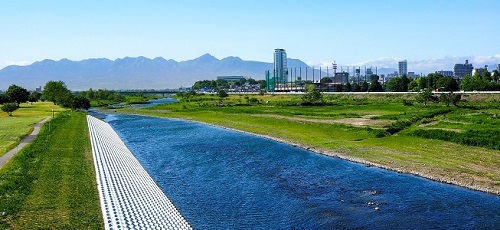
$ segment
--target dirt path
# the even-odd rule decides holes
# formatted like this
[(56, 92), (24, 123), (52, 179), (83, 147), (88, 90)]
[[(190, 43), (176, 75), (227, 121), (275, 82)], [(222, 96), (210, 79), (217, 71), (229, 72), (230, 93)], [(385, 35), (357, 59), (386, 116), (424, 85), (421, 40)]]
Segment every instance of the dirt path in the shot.
[(2, 168), (15, 154), (34, 139), (38, 134), (42, 125), (50, 119), (50, 117), (46, 117), (46, 118), (39, 122), (34, 125), (34, 129), (31, 134), (30, 134), (23, 139), (16, 147), (12, 149), (2, 156), (0, 158), (0, 168)]

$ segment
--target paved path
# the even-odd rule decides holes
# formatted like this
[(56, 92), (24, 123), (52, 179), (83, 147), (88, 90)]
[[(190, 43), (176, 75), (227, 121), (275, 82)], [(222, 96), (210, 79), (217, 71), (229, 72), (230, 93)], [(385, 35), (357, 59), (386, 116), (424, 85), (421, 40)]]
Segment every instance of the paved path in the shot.
[(126, 146), (110, 125), (98, 119), (88, 115), (87, 118), (92, 147), (96, 177), (105, 229), (192, 229), (188, 223), (176, 209), (172, 202), (165, 195)]
[(39, 132), (42, 125), (50, 119), (52, 117), (46, 117), (45, 119), (39, 122), (34, 125), (34, 129), (31, 134), (27, 136), (14, 148), (9, 151), (4, 155), (0, 157), (0, 168), (1, 168), (20, 150), (29, 143), (32, 142)]

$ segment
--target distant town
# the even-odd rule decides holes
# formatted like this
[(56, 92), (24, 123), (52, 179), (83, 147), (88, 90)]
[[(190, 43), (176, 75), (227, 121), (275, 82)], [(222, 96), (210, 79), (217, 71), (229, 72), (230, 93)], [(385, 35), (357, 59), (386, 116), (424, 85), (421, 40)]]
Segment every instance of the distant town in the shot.
[(287, 65), (287, 55), (285, 49), (274, 49), (274, 69), (265, 71), (266, 79), (257, 81), (247, 76), (217, 76), (216, 80), (197, 81), (191, 89), (206, 92), (214, 92), (221, 89), (231, 92), (304, 92), (306, 84), (313, 84), (323, 92), (350, 92), (385, 91), (400, 92), (429, 90), (436, 91), (483, 91), (487, 90), (494, 91), (500, 90), (499, 79), (500, 63), (489, 71), (489, 66), (474, 68), (473, 64), (466, 60), (462, 63), (455, 64), (452, 70), (438, 70), (426, 76), (408, 70), (408, 60), (402, 60), (398, 62), (397, 71), (387, 74), (378, 74), (378, 67), (356, 66), (338, 66), (335, 62), (330, 66), (317, 68), (313, 67), (291, 67)]

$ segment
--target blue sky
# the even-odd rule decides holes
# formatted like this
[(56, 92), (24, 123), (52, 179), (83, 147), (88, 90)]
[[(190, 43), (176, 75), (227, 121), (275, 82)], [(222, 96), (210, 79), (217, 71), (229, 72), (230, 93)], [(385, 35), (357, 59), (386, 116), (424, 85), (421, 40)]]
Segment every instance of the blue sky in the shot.
[(63, 0), (55, 1), (45, 0), (23, 1), (0, 0), (0, 68), (13, 64), (26, 64), (45, 59), (62, 59), (79, 60), (102, 57), (111, 59), (141, 56), (152, 58), (159, 56), (179, 61), (193, 59), (208, 52), (219, 59), (229, 56), (237, 56), (243, 59), (272, 62), (273, 48), (286, 48), (289, 57), (300, 59), (309, 64), (318, 65), (330, 63), (334, 60), (343, 65), (374, 65), (391, 66), (400, 59), (407, 59), (410, 71), (414, 67), (416, 72), (429, 68), (451, 69), (450, 63), (468, 58), (477, 63), (500, 63), (500, 27), (499, 18), (500, 0), (465, 1), (461, 0), (436, 0), (326, 1), (314, 0), (304, 1), (290, 0), (286, 1), (236, 0), (208, 1), (195, 0), (171, 1), (139, 1), (89, 0), (83, 1)]

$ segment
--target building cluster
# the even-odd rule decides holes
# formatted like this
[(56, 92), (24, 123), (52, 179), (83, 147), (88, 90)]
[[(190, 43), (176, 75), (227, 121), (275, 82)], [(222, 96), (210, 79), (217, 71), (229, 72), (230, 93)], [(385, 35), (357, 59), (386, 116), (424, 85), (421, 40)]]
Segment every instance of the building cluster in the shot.
[[(273, 70), (266, 71), (266, 79), (267, 89), (273, 89), (280, 88), (284, 91), (291, 91), (298, 90), (299, 87), (303, 86), (304, 82), (308, 82), (316, 84), (323, 83), (324, 78), (330, 79), (327, 84), (338, 85), (336, 84), (359, 83), (365, 81), (370, 81), (370, 76), (378, 74), (380, 83), (384, 84), (392, 78), (400, 76), (406, 76), (409, 78), (416, 78), (422, 75), (408, 70), (408, 60), (402, 60), (398, 62), (398, 70), (386, 75), (377, 73), (377, 66), (375, 70), (371, 67), (364, 67), (364, 72), (362, 73), (361, 67), (351, 66), (339, 66), (334, 62), (331, 67), (307, 68), (288, 68), (287, 63), (287, 55), (285, 49), (274, 49), (274, 66)], [(457, 63), (452, 70), (440, 70), (434, 72), (441, 75), (453, 77), (460, 80), (465, 76), (471, 76), (477, 73), (481, 75), (488, 70), (488, 65), (483, 68), (474, 68), (472, 64), (466, 59), (464, 63)], [(500, 72), (500, 63), (497, 68)]]
[[(457, 79), (461, 79), (465, 76), (471, 76), (477, 73), (481, 75), (486, 71), (488, 71), (488, 66), (486, 65), (481, 68), (474, 68), (472, 64), (466, 59), (464, 64), (460, 63), (455, 64), (453, 70), (443, 70), (435, 71), (435, 73), (445, 76), (453, 77)], [(413, 72), (407, 72), (407, 60), (402, 61), (398, 62), (398, 72), (394, 72), (394, 74), (388, 74), (388, 79), (393, 77), (406, 75), (407, 77), (412, 78), (419, 77)], [(499, 63), (496, 69), (500, 71), (500, 65)]]

